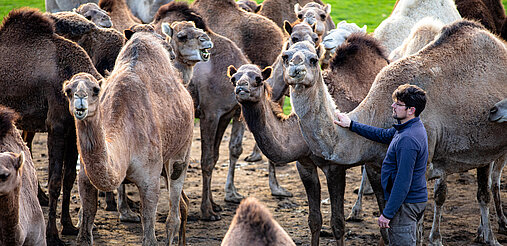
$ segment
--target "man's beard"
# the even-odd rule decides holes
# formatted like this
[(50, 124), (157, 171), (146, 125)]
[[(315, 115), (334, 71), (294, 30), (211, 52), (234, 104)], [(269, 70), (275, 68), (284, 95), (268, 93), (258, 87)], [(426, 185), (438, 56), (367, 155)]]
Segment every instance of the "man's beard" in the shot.
[(407, 117), (401, 117), (397, 116), (396, 112), (393, 112), (392, 115), (393, 118), (399, 121), (403, 120)]

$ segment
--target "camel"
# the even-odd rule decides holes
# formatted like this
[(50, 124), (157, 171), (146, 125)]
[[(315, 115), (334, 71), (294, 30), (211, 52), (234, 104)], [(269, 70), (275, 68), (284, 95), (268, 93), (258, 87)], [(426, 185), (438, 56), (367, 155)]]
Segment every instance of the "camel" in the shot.
[(337, 47), (341, 45), (349, 35), (355, 32), (367, 33), (367, 26), (365, 25), (361, 28), (354, 23), (348, 23), (344, 20), (337, 24), (335, 29), (330, 30), (327, 35), (323, 38), (322, 43), (326, 51), (323, 57), (320, 62), (321, 62), (321, 69), (325, 69), (329, 67), (329, 63), (332, 57), (335, 53)]
[(315, 30), (318, 35), (323, 38), (327, 35), (328, 31), (329, 31), (335, 28), (335, 24), (330, 17), (331, 7), (330, 3), (325, 5), (314, 2), (310, 2), (302, 7), (297, 2), (294, 6), (294, 11), (299, 21), (308, 23), (310, 25), (316, 24)]
[(126, 0), (100, 0), (98, 4), (100, 8), (108, 13), (113, 23), (113, 28), (117, 30), (121, 33), (128, 29), (132, 26), (141, 23), (141, 20), (134, 16), (126, 3)]
[[(260, 9), (257, 13), (261, 15), (266, 17), (274, 22), (283, 30), (284, 22), (286, 20), (291, 23), (293, 23), (298, 20), (297, 16), (294, 12), (294, 8), (295, 4), (299, 4), (301, 6), (305, 6), (307, 3), (312, 2), (318, 3), (321, 5), (325, 4), (320, 0), (283, 0), (285, 1), (277, 0), (266, 0), (262, 2)], [(327, 23), (334, 23), (329, 15), (326, 20)]]
[(46, 12), (54, 13), (64, 11), (70, 11), (80, 6), (81, 5), (89, 2), (98, 3), (98, 0), (45, 0), (45, 6)]
[(136, 0), (127, 0), (127, 2), (126, 2), (132, 13), (135, 16), (144, 23), (149, 23), (153, 21), (153, 18), (156, 13), (161, 6), (166, 4), (172, 1), (173, 0), (146, 0), (142, 1)]
[(54, 24), (51, 19), (35, 9), (23, 8), (9, 12), (0, 31), (0, 56), (3, 62), (0, 68), (0, 84), (4, 90), (0, 99), (0, 103), (13, 109), (20, 114), (20, 120), (16, 121), (19, 129), (29, 132), (48, 132), (49, 180), (49, 208), (48, 223), (46, 229), (46, 239), (49, 245), (63, 245), (58, 236), (56, 225), (57, 202), (63, 185), (62, 211), (61, 216), (62, 234), (77, 234), (77, 229), (73, 226), (69, 211), (70, 194), (76, 175), (77, 150), (76, 145), (75, 129), (61, 90), (62, 82), (78, 72), (88, 72), (98, 79), (102, 79), (84, 50), (76, 44), (54, 33)]
[[(490, 167), (494, 170), (500, 170), (505, 164), (505, 156), (507, 152), (507, 132), (502, 130), (502, 126), (485, 121), (487, 112), (483, 110), (507, 95), (507, 89), (504, 85), (507, 75), (502, 68), (507, 65), (507, 52), (504, 43), (475, 22), (463, 20), (445, 26), (438, 38), (415, 55), (403, 58), (383, 69), (377, 76), (367, 96), (348, 116), (353, 120), (373, 126), (387, 128), (391, 124), (389, 108), (384, 105), (391, 100), (391, 93), (400, 85), (405, 83), (414, 84), (426, 90), (430, 98), (421, 117), (428, 132), (429, 154), (428, 178), (433, 179), (438, 178), (435, 187), (435, 210), (432, 229), (429, 240), (431, 244), (442, 245), (442, 240), (439, 230), (442, 207), (446, 194), (446, 176), (452, 173), (465, 171), (473, 168), (477, 168), (478, 192), (477, 196), (481, 212), (481, 222), (479, 227), (477, 240), (492, 245), (499, 245), (491, 229), (488, 214), (489, 193), (488, 180)], [(323, 82), (322, 75), (313, 63), (317, 56), (312, 45), (308, 43), (297, 44), (285, 52), (286, 59), (285, 68), (288, 72), (286, 78), (291, 87), (291, 101), (299, 120), (301, 130), (306, 141), (313, 153), (341, 165), (353, 165), (359, 162), (372, 161), (380, 162), (385, 153), (386, 146), (365, 139), (332, 123), (336, 107)], [(461, 115), (459, 120), (446, 116), (450, 113)], [(454, 66), (459, 59), (461, 66)], [(324, 105), (318, 109), (312, 105)]]
[[(79, 188), (83, 212), (78, 239), (78, 243), (90, 245), (93, 243), (92, 228), (97, 206), (97, 190), (110, 191), (117, 188), (125, 178), (135, 183), (139, 189), (141, 200), (141, 214), (143, 229), (143, 245), (157, 245), (154, 228), (155, 216), (159, 193), (159, 179), (163, 168), (166, 172), (170, 196), (171, 209), (166, 221), (166, 244), (170, 245), (180, 225), (179, 203), (188, 164), (192, 139), (193, 117), (192, 98), (186, 90), (176, 69), (172, 66), (168, 43), (157, 34), (152, 26), (137, 25), (126, 31), (126, 36), (129, 40), (119, 54), (115, 68), (101, 87), (96, 79), (85, 73), (75, 74), (71, 80), (65, 82), (63, 90), (69, 102), (69, 111), (74, 115), (78, 140), (78, 147), (83, 167), (80, 171)], [(137, 117), (133, 117), (117, 112), (130, 112)], [(173, 133), (174, 128), (178, 130), (178, 134)], [(201, 53), (198, 48), (195, 53)], [(137, 132), (133, 138), (132, 132)]]
[[(456, 5), (457, 9), (462, 17), (464, 18), (476, 20), (493, 33), (497, 34), (501, 34), (502, 27), (506, 18), (505, 10), (501, 0), (455, 0)], [(506, 37), (502, 36), (504, 39)]]
[(234, 42), (253, 63), (263, 67), (269, 66), (274, 63), (281, 50), (283, 42), (283, 34), (280, 28), (278, 28), (274, 22), (263, 16), (241, 10), (233, 0), (197, 0), (192, 3), (191, 7), (197, 11), (204, 19), (210, 29), (219, 34), (229, 38)]
[(488, 120), (492, 122), (497, 122), (499, 123), (507, 121), (507, 99), (503, 99), (495, 104), (490, 110), (489, 117), (488, 115)]
[(395, 61), (404, 57), (414, 54), (420, 50), (425, 46), (434, 40), (436, 36), (440, 33), (444, 25), (441, 21), (430, 16), (429, 16), (422, 19), (415, 24), (412, 28), (410, 33), (400, 46), (393, 50), (389, 56), (390, 61)]
[(0, 213), (0, 245), (46, 245), (44, 216), (41, 207), (37, 198), (37, 180), (36, 171), (29, 152), (18, 131), (14, 125), (18, 115), (13, 111), (0, 105), (0, 205), (2, 209)]
[(239, 246), (244, 245), (259, 246), (270, 245), (277, 246), (296, 245), (287, 233), (275, 220), (267, 208), (256, 199), (250, 197), (243, 200), (239, 206), (226, 234), (221, 244), (223, 246)]
[(374, 32), (374, 37), (382, 41), (389, 54), (395, 49), (400, 46), (405, 39), (409, 34), (413, 25), (426, 16), (432, 16), (446, 24), (461, 19), (460, 15), (453, 0), (401, 0), (396, 3), (394, 10), (388, 18), (381, 22)]
[[(258, 144), (262, 151), (272, 162), (279, 163), (297, 161), (298, 170), (307, 194), (310, 213), (308, 217), (310, 229), (312, 234), (311, 245), (319, 245), (319, 235), (322, 225), (322, 217), (320, 211), (320, 187), (317, 171), (317, 167), (323, 170), (327, 178), (332, 207), (331, 224), (335, 238), (339, 244), (343, 244), (344, 227), (343, 200), (345, 185), (345, 168), (331, 163), (313, 154), (306, 143), (299, 128), (297, 116), (294, 112), (287, 116), (283, 114), (279, 104), (274, 103), (270, 96), (271, 90), (268, 81), (271, 68), (267, 68), (263, 72), (256, 66), (250, 64), (243, 66), (236, 70), (234, 66), (229, 67), (229, 73), (232, 82), (236, 87), (236, 96), (241, 106), (243, 115)], [(387, 59), (378, 42), (364, 34), (354, 34), (338, 49), (337, 54), (343, 54), (333, 60), (331, 70), (327, 71), (330, 85), (336, 83), (333, 87), (336, 96), (335, 101), (339, 104), (353, 108), (350, 97), (340, 96), (340, 93), (353, 94), (352, 90), (357, 89), (358, 97), (367, 93), (368, 88), (362, 91), (358, 90), (373, 82), (376, 74), (383, 67), (378, 64), (388, 65)], [(262, 78), (260, 83), (255, 77)]]
[(235, 3), (240, 7), (240, 8), (248, 12), (256, 13), (260, 10), (261, 6), (262, 5), (258, 5), (255, 1), (251, 0), (240, 0)]
[(91, 21), (97, 25), (97, 26), (105, 28), (110, 28), (112, 27), (112, 23), (111, 19), (107, 13), (103, 10), (95, 3), (87, 3), (80, 5), (77, 9), (73, 9), (73, 11), (83, 16), (90, 21)]

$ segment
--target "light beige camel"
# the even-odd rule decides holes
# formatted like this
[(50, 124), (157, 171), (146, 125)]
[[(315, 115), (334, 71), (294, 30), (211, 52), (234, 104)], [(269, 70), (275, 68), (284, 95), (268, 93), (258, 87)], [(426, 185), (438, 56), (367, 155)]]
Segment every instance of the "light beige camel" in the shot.
[[(284, 21), (289, 21), (287, 22), (293, 23), (299, 19), (294, 11), (294, 7), (297, 3), (301, 6), (305, 6), (307, 3), (312, 2), (318, 3), (324, 6), (325, 4), (320, 0), (264, 0), (260, 6), (260, 10), (256, 13), (266, 17), (274, 22), (282, 29), (284, 25)], [(326, 21), (328, 23), (334, 23), (329, 15)]]
[[(507, 95), (507, 88), (505, 82), (507, 75), (503, 67), (507, 66), (507, 51), (503, 42), (475, 22), (459, 21), (445, 27), (437, 39), (415, 55), (404, 58), (383, 69), (376, 78), (368, 94), (358, 107), (348, 114), (351, 119), (374, 126), (388, 128), (391, 124), (389, 108), (385, 105), (391, 102), (391, 93), (400, 85), (406, 83), (415, 84), (427, 91), (429, 98), (426, 108), (421, 117), (428, 132), (429, 154), (428, 178), (439, 178), (435, 187), (435, 209), (430, 244), (442, 245), (442, 241), (439, 231), (441, 210), (446, 194), (445, 178), (449, 174), (477, 168), (478, 190), (478, 198), (481, 211), (481, 218), (477, 240), (493, 245), (499, 245), (491, 229), (488, 204), (490, 199), (488, 183), (489, 171), (492, 162), (500, 158), (507, 153), (507, 132), (498, 124), (488, 123), (485, 109)], [(315, 66), (316, 55), (313, 46), (307, 43), (294, 46), (285, 53), (287, 61), (285, 68), (288, 82), (291, 86), (291, 100), (296, 113), (299, 117), (301, 130), (305, 139), (313, 153), (342, 165), (352, 165), (359, 162), (368, 161), (381, 162), (385, 152), (386, 146), (369, 141), (349, 131), (333, 124), (334, 114), (336, 107), (323, 82), (321, 73)], [(497, 161), (492, 170), (500, 170), (506, 161)], [(460, 115), (459, 120), (449, 115)], [(317, 108), (313, 105), (324, 105)], [(460, 65), (456, 66), (458, 60)]]
[(276, 222), (267, 208), (254, 198), (246, 198), (240, 204), (225, 236), (221, 244), (223, 246), (241, 246), (245, 245), (254, 246), (263, 246), (267, 245), (274, 246), (282, 246), (295, 245), (295, 244), (284, 229)]
[[(159, 181), (162, 168), (166, 171), (170, 196), (171, 209), (166, 222), (166, 244), (170, 244), (180, 225), (179, 202), (189, 160), (193, 123), (193, 113), (192, 100), (171, 62), (168, 43), (155, 33), (151, 26), (135, 26), (125, 33), (130, 39), (121, 51), (114, 69), (106, 81), (101, 82), (102, 88), (96, 80), (87, 74), (78, 74), (64, 84), (64, 91), (69, 101), (69, 110), (74, 115), (78, 140), (78, 147), (83, 167), (80, 171), (79, 188), (83, 212), (77, 243), (90, 245), (93, 243), (92, 228), (97, 206), (97, 190), (110, 191), (117, 188), (125, 178), (133, 182), (139, 188), (141, 200), (141, 215), (143, 227), (143, 245), (157, 245), (154, 227), (156, 210), (159, 194)], [(176, 128), (179, 134), (173, 134)]]
[(0, 245), (11, 245), (15, 246), (28, 245), (46, 245), (46, 238), (45, 225), (43, 213), (37, 197), (37, 180), (36, 171), (29, 150), (23, 141), (18, 131), (14, 125), (14, 122), (18, 117), (13, 110), (0, 106), (0, 208)]
[(97, 3), (100, 1), (96, 0), (45, 0), (45, 7), (46, 11), (52, 13), (64, 11), (70, 11), (75, 8), (79, 7), (79, 6), (88, 2), (92, 2)]
[(301, 7), (298, 3), (294, 5), (294, 11), (299, 21), (308, 23), (310, 25), (315, 25), (315, 31), (322, 39), (326, 36), (329, 31), (335, 28), (335, 24), (330, 19), (331, 5), (329, 4), (324, 5), (315, 2), (311, 2)]
[(122, 33), (133, 25), (141, 23), (141, 20), (134, 16), (126, 3), (126, 0), (100, 0), (98, 4), (100, 8), (108, 13), (112, 21), (113, 25), (112, 27)]
[(85, 3), (87, 4), (83, 4), (76, 9), (72, 10), (75, 12), (83, 16), (90, 21), (94, 23), (99, 27), (108, 28), (112, 27), (112, 23), (111, 19), (107, 13), (107, 12), (103, 10), (95, 3)]

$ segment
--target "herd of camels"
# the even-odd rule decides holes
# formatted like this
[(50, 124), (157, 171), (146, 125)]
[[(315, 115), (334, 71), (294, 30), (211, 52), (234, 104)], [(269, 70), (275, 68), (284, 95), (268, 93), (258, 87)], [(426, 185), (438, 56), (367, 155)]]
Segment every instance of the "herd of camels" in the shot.
[[(344, 214), (345, 172), (352, 167), (364, 165), (363, 180), (357, 201), (347, 220), (360, 219), (362, 189), (370, 182), (381, 212), (385, 204), (380, 183), (380, 168), (387, 146), (364, 139), (333, 124), (335, 111), (346, 112), (351, 119), (377, 127), (389, 128), (392, 121), (388, 106), (393, 91), (401, 84), (414, 84), (426, 90), (429, 100), (421, 118), (428, 133), (429, 153), (427, 179), (435, 179), (433, 226), (428, 239), (417, 238), (431, 245), (443, 245), (440, 223), (447, 192), (446, 178), (451, 174), (477, 169), (477, 198), (481, 214), (476, 241), (490, 245), (500, 245), (490, 224), (489, 209), (492, 193), (498, 222), (498, 233), (507, 234), (507, 221), (500, 198), (500, 181), (503, 168), (507, 162), (507, 28), (505, 10), (500, 0), (398, 0), (392, 12), (371, 35), (355, 24), (344, 21), (335, 24), (330, 16), (331, 6), (319, 0), (265, 0), (261, 5), (249, 0), (196, 0), (191, 4), (167, 0), (102, 0), (98, 1), (46, 0), (46, 13), (30, 8), (13, 9), (5, 18), (0, 29), (0, 86), (5, 90), (0, 96), (0, 231), (0, 245), (65, 245), (59, 237), (56, 221), (58, 200), (62, 191), (61, 234), (77, 236), (77, 245), (91, 245), (99, 191), (105, 191), (109, 208), (119, 210), (121, 221), (140, 221), (142, 225), (142, 245), (158, 245), (155, 224), (161, 177), (168, 188), (170, 207), (165, 224), (165, 244), (185, 245), (185, 228), (190, 202), (183, 189), (190, 157), (194, 118), (200, 118), (202, 187), (201, 220), (220, 220), (221, 207), (213, 198), (211, 180), (219, 155), (219, 148), (227, 126), (232, 124), (229, 146), (229, 166), (225, 188), (225, 201), (241, 203), (221, 245), (295, 245), (290, 237), (262, 204), (253, 198), (245, 198), (234, 186), (234, 169), (241, 153), (244, 130), (249, 128), (257, 144), (248, 160), (259, 160), (261, 151), (269, 160), (269, 186), (273, 196), (293, 196), (277, 182), (275, 165), (295, 161), (308, 200), (311, 241), (302, 244), (318, 245), (322, 227), (321, 190), (317, 169), (321, 169), (326, 176), (331, 205), (331, 229), (337, 245), (344, 245), (346, 218)], [(49, 198), (40, 187), (31, 155), (31, 147), (35, 133), (48, 132)], [(77, 176), (81, 206), (78, 227), (74, 226), (69, 212), (70, 194)], [(140, 191), (140, 216), (130, 210), (124, 186), (126, 182), (134, 183)], [(285, 96), (290, 96), (292, 111), (288, 116), (282, 112)], [(41, 206), (49, 206), (48, 222), (44, 220)], [(386, 230), (380, 230), (383, 243), (388, 243)], [(78, 157), (82, 167), (76, 172)], [(118, 191), (117, 202), (113, 192)]]

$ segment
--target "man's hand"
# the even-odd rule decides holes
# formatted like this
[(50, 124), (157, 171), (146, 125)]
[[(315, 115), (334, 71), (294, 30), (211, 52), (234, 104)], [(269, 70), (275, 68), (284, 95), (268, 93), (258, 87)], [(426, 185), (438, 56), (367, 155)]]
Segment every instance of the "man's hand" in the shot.
[(336, 110), (335, 115), (337, 119), (338, 120), (334, 120), (333, 123), (345, 128), (346, 128), (350, 127), (351, 121), (349, 117), (345, 114), (337, 111)]
[(380, 228), (390, 228), (389, 224), (390, 222), (390, 220), (384, 217), (383, 214), (378, 218), (378, 224)]

